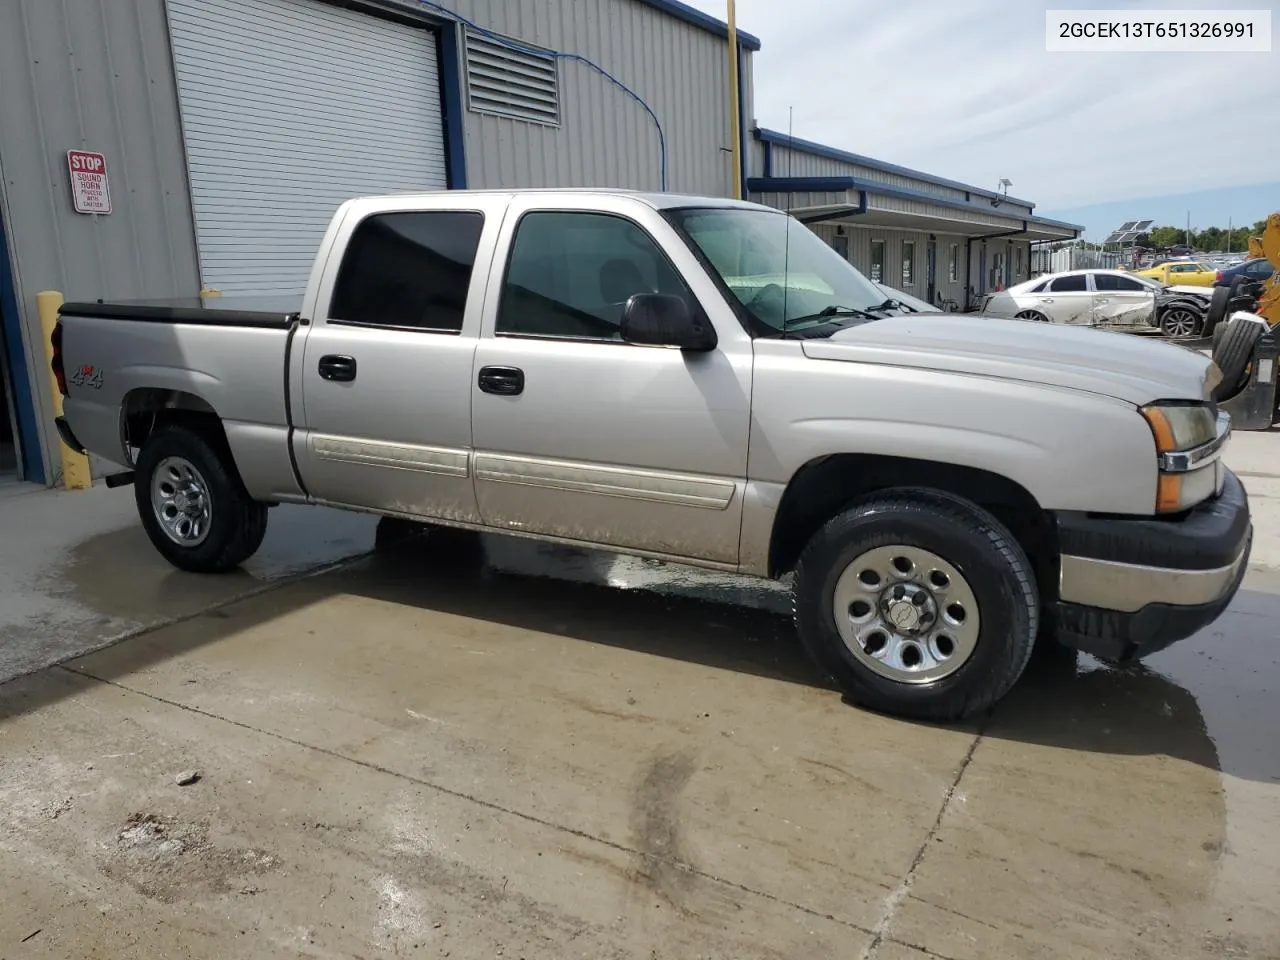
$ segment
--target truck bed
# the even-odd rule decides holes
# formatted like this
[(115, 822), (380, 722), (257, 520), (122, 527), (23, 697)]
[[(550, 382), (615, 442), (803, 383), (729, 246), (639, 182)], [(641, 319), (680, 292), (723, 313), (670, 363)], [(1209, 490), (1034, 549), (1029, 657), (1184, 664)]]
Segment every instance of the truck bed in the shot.
[(60, 309), (64, 362), (69, 390), (63, 408), (79, 442), (102, 458), (132, 467), (130, 451), (124, 442), (124, 424), (131, 412), (170, 406), (217, 415), (247, 487), (258, 499), (270, 500), (300, 493), (289, 453), (290, 400), (287, 385), (287, 370), (299, 303), (294, 298), (195, 298), (188, 299), (67, 303)]

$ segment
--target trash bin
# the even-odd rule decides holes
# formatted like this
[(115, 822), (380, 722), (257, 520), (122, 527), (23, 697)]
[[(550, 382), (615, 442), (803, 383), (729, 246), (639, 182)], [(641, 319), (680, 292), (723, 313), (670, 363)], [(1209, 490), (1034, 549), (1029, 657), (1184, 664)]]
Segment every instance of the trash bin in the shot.
[(1249, 378), (1244, 387), (1232, 397), (1219, 402), (1219, 408), (1231, 415), (1233, 429), (1252, 430), (1265, 430), (1271, 427), (1276, 418), (1277, 410), (1277, 378), (1280, 373), (1280, 365), (1277, 361), (1280, 356), (1280, 339), (1277, 335), (1277, 328), (1271, 326), (1257, 341), (1253, 350)]

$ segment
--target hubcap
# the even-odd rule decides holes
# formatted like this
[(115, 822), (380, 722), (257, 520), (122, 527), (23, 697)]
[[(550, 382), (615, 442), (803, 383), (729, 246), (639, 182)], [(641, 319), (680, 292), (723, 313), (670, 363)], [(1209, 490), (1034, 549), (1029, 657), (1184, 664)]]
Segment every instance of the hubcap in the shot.
[(1176, 310), (1165, 315), (1165, 327), (1168, 334), (1175, 338), (1186, 338), (1193, 335), (1196, 325), (1196, 318), (1186, 311)]
[(170, 457), (161, 461), (154, 472), (151, 485), (151, 500), (154, 513), (162, 528), (171, 540), (184, 547), (196, 547), (207, 538), (210, 529), (212, 509), (206, 483), (199, 471), (183, 457)]
[(839, 633), (852, 654), (876, 674), (898, 682), (918, 684), (936, 681), (958, 670), (975, 651), (980, 630), (979, 606), (968, 582), (954, 566), (936, 554), (914, 546), (898, 545), (874, 548), (855, 558), (841, 573), (833, 594), (833, 615)]

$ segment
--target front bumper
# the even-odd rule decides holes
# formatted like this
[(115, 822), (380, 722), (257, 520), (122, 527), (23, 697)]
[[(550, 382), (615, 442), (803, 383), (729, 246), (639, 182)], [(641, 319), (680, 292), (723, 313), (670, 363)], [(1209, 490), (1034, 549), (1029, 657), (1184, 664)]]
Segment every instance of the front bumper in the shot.
[(1253, 534), (1246, 491), (1234, 474), (1225, 470), (1222, 493), (1174, 519), (1134, 519), (1063, 513), (1056, 516), (1061, 557), (1058, 598), (1051, 608), (1054, 632), (1059, 642), (1113, 661), (1126, 662), (1146, 656), (1189, 636), (1216, 620), (1234, 597), (1246, 572)]

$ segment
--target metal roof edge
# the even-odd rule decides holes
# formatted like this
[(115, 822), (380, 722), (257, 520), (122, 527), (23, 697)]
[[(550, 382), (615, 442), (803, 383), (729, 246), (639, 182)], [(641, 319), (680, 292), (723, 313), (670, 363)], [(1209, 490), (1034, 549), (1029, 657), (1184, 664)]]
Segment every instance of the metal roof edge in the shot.
[(885, 172), (897, 174), (991, 198), (996, 198), (1026, 206), (1034, 211), (1035, 204), (1031, 201), (1010, 196), (1003, 196), (991, 190), (952, 180), (858, 154), (799, 138), (757, 126), (753, 131), (754, 136), (762, 142), (791, 147), (805, 153), (865, 166)]
[[(728, 27), (726, 23), (699, 10), (679, 0), (639, 0), (637, 1), (663, 12), (675, 18), (726, 39), (728, 38)], [(737, 31), (739, 43), (748, 50), (757, 51), (761, 49), (761, 41), (753, 35), (741, 30)]]
[[(932, 203), (959, 210), (975, 213), (988, 214), (984, 208), (977, 208), (965, 203), (909, 189), (848, 176), (829, 177), (751, 178), (747, 181), (748, 193), (786, 192), (832, 192), (852, 189)], [(1002, 212), (997, 209), (990, 214), (1012, 220), (1040, 224), (1083, 233), (1084, 226), (1018, 212)]]

